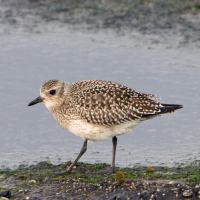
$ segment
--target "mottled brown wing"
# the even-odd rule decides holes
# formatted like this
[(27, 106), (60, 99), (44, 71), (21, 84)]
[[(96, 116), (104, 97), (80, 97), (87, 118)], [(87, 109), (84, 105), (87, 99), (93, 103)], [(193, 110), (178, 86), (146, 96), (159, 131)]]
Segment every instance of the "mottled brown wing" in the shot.
[(157, 96), (138, 93), (133, 90), (119, 84), (107, 81), (93, 80), (95, 81), (81, 81), (71, 84), (70, 94), (74, 102), (75, 108), (77, 112), (81, 117), (85, 118), (88, 122), (101, 125), (114, 125), (133, 120), (140, 118), (145, 114), (154, 114), (160, 112), (158, 107), (162, 105), (157, 102), (150, 99)]

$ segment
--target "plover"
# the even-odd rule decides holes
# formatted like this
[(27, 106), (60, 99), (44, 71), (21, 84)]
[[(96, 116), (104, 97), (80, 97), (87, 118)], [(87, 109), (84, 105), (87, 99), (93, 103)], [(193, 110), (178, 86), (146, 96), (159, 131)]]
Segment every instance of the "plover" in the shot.
[(71, 84), (60, 80), (52, 79), (54, 80), (49, 80), (42, 84), (39, 97), (29, 103), (29, 107), (42, 101), (53, 115), (58, 124), (65, 129), (84, 139), (84, 144), (78, 156), (66, 171), (61, 172), (57, 174), (70, 173), (77, 162), (86, 151), (88, 141), (95, 142), (105, 140), (112, 138), (113, 146), (111, 173), (113, 173), (115, 166), (115, 158), (117, 142), (117, 136), (130, 132), (139, 122), (152, 118), (165, 113), (171, 113), (178, 109), (182, 108), (182, 105), (170, 104), (164, 104), (151, 99), (158, 98), (156, 95), (140, 93), (120, 84), (109, 81), (95, 80), (78, 81)]

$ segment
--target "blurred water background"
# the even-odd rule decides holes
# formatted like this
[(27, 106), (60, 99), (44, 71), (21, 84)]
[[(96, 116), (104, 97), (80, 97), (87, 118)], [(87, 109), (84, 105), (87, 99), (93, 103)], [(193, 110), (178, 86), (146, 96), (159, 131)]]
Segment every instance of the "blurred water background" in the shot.
[[(176, 165), (187, 164), (200, 159), (200, 116), (199, 112), (200, 92), (200, 80), (199, 49), (191, 47), (187, 48), (173, 48), (161, 43), (147, 44), (144, 40), (138, 41), (137, 37), (130, 37), (115, 34), (111, 31), (105, 32), (99, 31), (95, 33), (81, 31), (66, 28), (65, 31), (58, 29), (53, 32), (14, 34), (1, 34), (0, 43), (0, 89), (1, 93), (0, 108), (1, 117), (0, 124), (0, 168), (14, 168), (21, 164), (29, 165), (38, 163), (40, 161), (49, 161), (56, 164), (75, 159), (83, 144), (83, 140), (69, 132), (60, 128), (54, 120), (52, 115), (42, 103), (32, 107), (27, 107), (27, 104), (39, 95), (39, 90), (42, 83), (49, 79), (60, 79), (70, 83), (81, 80), (97, 79), (114, 81), (129, 87), (139, 92), (155, 94), (163, 99), (159, 100), (163, 103), (181, 104), (185, 107), (173, 114), (167, 114), (141, 123), (128, 134), (118, 137), (118, 143), (116, 161), (116, 165), (122, 167), (130, 167), (137, 164), (146, 165), (172, 166)], [(92, 163), (98, 163), (102, 162), (111, 163), (112, 149), (112, 140), (95, 143), (89, 143), (87, 151), (80, 161)]]

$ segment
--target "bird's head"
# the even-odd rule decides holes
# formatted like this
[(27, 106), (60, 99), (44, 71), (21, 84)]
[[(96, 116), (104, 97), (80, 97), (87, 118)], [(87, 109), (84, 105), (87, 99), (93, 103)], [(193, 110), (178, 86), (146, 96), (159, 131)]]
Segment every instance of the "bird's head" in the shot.
[(40, 96), (38, 97), (34, 100), (29, 103), (28, 106), (31, 106), (41, 102), (43, 102), (48, 109), (52, 112), (56, 109), (61, 106), (64, 100), (67, 93), (69, 87), (68, 83), (65, 82), (60, 80), (52, 79), (51, 79), (42, 84), (42, 85), (40, 89)]

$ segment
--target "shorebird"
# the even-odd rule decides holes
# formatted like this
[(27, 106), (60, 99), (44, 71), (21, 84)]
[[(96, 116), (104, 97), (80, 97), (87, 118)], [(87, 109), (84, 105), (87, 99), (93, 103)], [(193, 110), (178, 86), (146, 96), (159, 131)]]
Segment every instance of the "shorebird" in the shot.
[(182, 108), (182, 105), (170, 104), (164, 104), (151, 99), (158, 98), (156, 95), (140, 93), (120, 84), (109, 81), (95, 80), (78, 81), (71, 84), (60, 80), (52, 79), (43, 83), (40, 89), (40, 96), (28, 104), (29, 107), (42, 101), (53, 115), (58, 124), (64, 129), (68, 130), (78, 136), (84, 139), (84, 143), (78, 156), (66, 171), (56, 173), (59, 174), (70, 173), (77, 162), (86, 151), (88, 141), (95, 142), (105, 140), (112, 138), (113, 146), (111, 173), (114, 173), (115, 163), (115, 158), (117, 143), (117, 136), (128, 133), (140, 122), (157, 116), (166, 113), (171, 113), (178, 109)]

